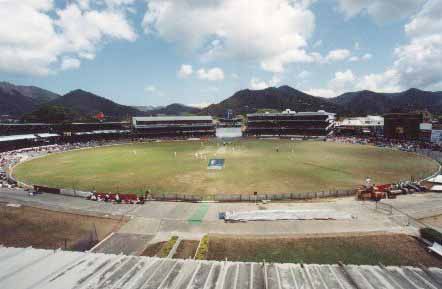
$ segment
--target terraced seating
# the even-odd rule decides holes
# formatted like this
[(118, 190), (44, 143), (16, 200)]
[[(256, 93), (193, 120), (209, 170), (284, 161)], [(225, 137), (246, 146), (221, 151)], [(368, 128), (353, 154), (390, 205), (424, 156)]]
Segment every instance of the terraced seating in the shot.
[(200, 288), (204, 289), (215, 288), (236, 289), (256, 288), (283, 289), (287, 288), (320, 289), (370, 289), (377, 288), (412, 289), (416, 288), (435, 289), (442, 288), (442, 269), (438, 268), (391, 267), (377, 266), (280, 264), (203, 261), (141, 257), (95, 253), (86, 253), (51, 250), (4, 248), (0, 248), (0, 288), (22, 289), (26, 288), (43, 289), (118, 288), (125, 289), (148, 288)]

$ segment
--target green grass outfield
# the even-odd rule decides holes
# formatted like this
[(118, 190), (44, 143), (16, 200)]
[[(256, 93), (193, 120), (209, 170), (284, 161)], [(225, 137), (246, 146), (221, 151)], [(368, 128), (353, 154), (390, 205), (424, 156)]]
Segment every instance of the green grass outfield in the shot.
[[(351, 188), (362, 184), (368, 175), (378, 184), (427, 175), (437, 170), (437, 163), (411, 153), (370, 146), (330, 143), (315, 141), (264, 140), (241, 140), (225, 146), (215, 141), (203, 142), (198, 141), (145, 143), (132, 144), (86, 149), (51, 155), (26, 162), (17, 166), (14, 171), (15, 176), (26, 183), (87, 190), (142, 193), (148, 188), (153, 192), (190, 194), (251, 193), (255, 191), (262, 193), (302, 192)], [(207, 165), (210, 158), (225, 158), (225, 166), (223, 170), (208, 170)], [(195, 152), (201, 157), (196, 159)]]

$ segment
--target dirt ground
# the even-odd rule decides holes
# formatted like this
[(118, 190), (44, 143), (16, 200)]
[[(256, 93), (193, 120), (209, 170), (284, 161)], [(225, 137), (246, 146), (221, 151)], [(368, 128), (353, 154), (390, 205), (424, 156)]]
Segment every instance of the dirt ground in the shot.
[(419, 221), (424, 222), (422, 223), (426, 224), (437, 227), (442, 228), (442, 215), (438, 215), (436, 216), (425, 218), (419, 219)]
[(141, 255), (142, 256), (153, 257), (157, 255), (157, 253), (159, 253), (161, 249), (167, 242), (159, 242), (148, 246), (143, 252)]
[(209, 250), (207, 260), (223, 260), (227, 259), (231, 261), (247, 261), (260, 262), (264, 260), (268, 262), (289, 263), (304, 263), (333, 264), (341, 261), (346, 264), (356, 264), (377, 265), (381, 263), (385, 265), (406, 265), (417, 266), (421, 263), (427, 266), (442, 267), (442, 260), (427, 252), (426, 248), (417, 240), (413, 237), (402, 234), (376, 233), (378, 234), (364, 234), (325, 236), (291, 237), (277, 238), (247, 237), (239, 237), (211, 235), (209, 239)]
[(51, 249), (59, 248), (82, 251), (87, 250), (96, 242), (96, 234), (99, 241), (103, 239), (110, 233), (119, 229), (124, 221), (120, 221), (112, 219), (86, 216), (52, 211), (24, 206), (16, 207), (7, 206), (5, 203), (0, 203), (0, 244), (7, 247), (26, 247), (31, 246), (36, 248)]
[(193, 258), (195, 255), (196, 251), (198, 247), (199, 241), (191, 240), (182, 240), (179, 245), (175, 254), (172, 258), (181, 259), (186, 259)]

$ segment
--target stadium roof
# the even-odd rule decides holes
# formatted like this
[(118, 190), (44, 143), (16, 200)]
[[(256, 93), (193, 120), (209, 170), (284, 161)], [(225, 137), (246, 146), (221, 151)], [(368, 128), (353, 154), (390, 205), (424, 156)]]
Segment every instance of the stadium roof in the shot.
[(284, 289), (288, 288), (317, 289), (413, 289), (417, 288), (434, 289), (442, 288), (442, 268), (427, 268), (339, 265), (313, 265), (229, 262), (184, 260), (180, 259), (155, 258), (52, 250), (5, 248), (0, 248), (0, 288), (9, 288), (20, 289), (31, 288), (35, 289), (110, 288), (130, 289), (149, 288), (155, 289), (159, 288), (244, 289), (248, 288), (265, 289)]
[(0, 123), (0, 125), (5, 126), (47, 126), (51, 124), (46, 123)]
[(247, 117), (254, 116), (270, 116), (268, 117), (275, 116), (301, 116), (322, 115), (326, 115), (330, 116), (331, 115), (335, 115), (335, 113), (331, 113), (323, 111), (318, 111), (316, 112), (294, 112), (288, 113), (284, 112), (276, 113), (257, 113), (247, 114)]
[(51, 133), (38, 133), (37, 136), (41, 138), (45, 138), (54, 137), (60, 136), (59, 134)]
[(23, 135), (16, 135), (4, 136), (0, 136), (0, 142), (12, 141), (21, 140), (25, 140), (34, 139), (37, 137), (33, 134), (25, 134)]
[(152, 117), (133, 117), (134, 122), (135, 121), (175, 121), (188, 120), (192, 121), (205, 120), (212, 120), (214, 119), (210, 116), (154, 116)]
[(121, 133), (127, 133), (131, 131), (129, 130), (93, 130), (95, 131), (83, 132), (75, 132), (74, 135), (87, 135), (104, 134)]

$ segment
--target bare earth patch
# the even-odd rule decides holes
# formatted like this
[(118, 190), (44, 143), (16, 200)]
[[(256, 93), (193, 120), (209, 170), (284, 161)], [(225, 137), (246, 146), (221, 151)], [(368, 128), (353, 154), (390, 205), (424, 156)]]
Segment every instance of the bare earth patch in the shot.
[(157, 253), (159, 253), (161, 249), (167, 242), (159, 242), (148, 246), (143, 252), (141, 255), (142, 256), (153, 257), (157, 255)]
[(442, 267), (442, 260), (428, 253), (426, 249), (419, 241), (412, 237), (404, 234), (376, 233), (378, 234), (351, 234), (320, 237), (315, 236), (301, 237), (268, 238), (256, 237), (239, 237), (211, 235), (209, 239), (209, 250), (207, 260), (220, 260), (241, 261), (262, 262), (295, 263), (334, 264), (340, 262), (347, 264), (355, 264), (376, 265), (380, 263), (387, 265), (417, 266), (422, 263), (426, 266)]
[(57, 212), (41, 209), (23, 206), (19, 207), (10, 207), (3, 203), (0, 203), (0, 244), (7, 247), (26, 247), (31, 246), (37, 248), (49, 249), (64, 248), (74, 250), (89, 250), (91, 245), (90, 240), (96, 240), (96, 234), (98, 237), (98, 241), (103, 240), (110, 233), (119, 229), (123, 222), (117, 220), (73, 214)]
[(182, 240), (179, 245), (175, 254), (172, 258), (181, 259), (192, 259), (194, 256), (196, 252), (199, 242), (200, 241), (192, 240)]
[(437, 227), (442, 228), (442, 215), (436, 215), (438, 216), (434, 216), (426, 218), (419, 219), (419, 221), (420, 221), (426, 224)]

